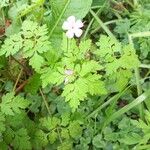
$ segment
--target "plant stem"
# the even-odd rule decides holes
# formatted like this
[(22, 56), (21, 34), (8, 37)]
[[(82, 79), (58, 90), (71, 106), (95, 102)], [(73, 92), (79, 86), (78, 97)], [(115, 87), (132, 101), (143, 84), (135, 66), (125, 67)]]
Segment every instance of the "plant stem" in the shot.
[(42, 89), (39, 90), (43, 100), (46, 108), (48, 112), (49, 115), (51, 115), (50, 109), (47, 101), (46, 100), (46, 99), (43, 93)]
[(123, 114), (127, 112), (134, 107), (140, 104), (144, 101), (150, 97), (150, 90), (147, 91), (141, 95), (139, 96), (134, 100), (130, 103), (119, 110), (111, 115), (108, 119), (104, 122), (102, 130), (103, 129), (106, 127), (107, 123), (108, 124), (115, 119), (119, 117)]
[(30, 70), (31, 69), (29, 69), (23, 64), (14, 57), (12, 55), (11, 58), (15, 61), (21, 66), (22, 66), (27, 74), (30, 75), (32, 74)]
[[(83, 36), (83, 39), (85, 39), (90, 29), (90, 28), (94, 21), (94, 18), (92, 18), (92, 19), (87, 27)], [(98, 14), (100, 10), (100, 9), (95, 13)]]
[[(106, 25), (112, 24), (117, 22), (118, 21), (120, 20), (116, 19), (114, 20), (113, 20), (103, 23)], [(101, 27), (99, 26), (90, 32), (92, 33), (90, 34), (93, 34), (97, 32)]]
[(150, 69), (150, 64), (141, 64), (140, 66), (141, 68), (145, 68)]
[(144, 32), (140, 32), (134, 33), (129, 35), (129, 38), (132, 38), (130, 39), (131, 41), (133, 37), (134, 38), (138, 38), (137, 37), (139, 38), (142, 37), (149, 37), (150, 35), (150, 31), (146, 31)]
[(26, 81), (23, 81), (23, 83), (21, 83), (17, 89), (15, 91), (16, 94), (20, 92), (28, 82), (28, 80), (24, 80)]
[(102, 21), (95, 13), (93, 10), (90, 10), (90, 12), (96, 20), (104, 30), (110, 37), (116, 39), (115, 37), (109, 29)]
[(104, 103), (101, 105), (96, 109), (88, 115), (87, 115), (86, 119), (87, 119), (95, 115), (101, 110), (107, 106), (114, 101), (119, 99), (131, 86), (129, 86), (126, 88), (121, 92), (115, 95), (108, 100)]
[[(137, 92), (139, 97), (142, 93), (142, 89), (140, 81), (140, 75), (139, 68), (137, 67), (134, 69), (136, 82), (137, 88)], [(141, 118), (145, 117), (144, 116), (143, 104), (141, 103), (139, 106), (139, 113)], [(132, 35), (128, 35), (129, 40), (129, 44), (134, 48), (134, 44), (132, 39), (133, 33)]]
[(57, 131), (60, 143), (64, 142), (62, 141), (60, 133), (58, 127), (56, 129)]
[[(129, 41), (129, 42), (133, 48), (134, 46), (134, 44), (132, 38), (148, 37), (150, 36), (150, 31), (145, 31), (147, 32), (141, 32), (130, 34), (128, 35)], [(140, 77), (139, 68), (135, 68), (135, 75), (137, 87), (138, 96), (142, 94), (142, 88), (140, 82)], [(144, 107), (142, 103), (139, 107), (139, 109), (140, 117), (143, 118), (144, 116), (144, 109), (143, 111)], [(147, 66), (142, 64), (140, 67), (149, 67)], [(137, 0), (135, 0), (134, 3), (134, 4), (137, 3)]]
[(1, 11), (3, 24), (5, 27), (5, 18), (4, 9), (2, 8), (1, 7)]
[(14, 86), (13, 88), (13, 92), (15, 92), (16, 87), (21, 77), (23, 70), (22, 68), (18, 76)]
[[(84, 40), (87, 35), (90, 29), (90, 28), (94, 21), (94, 19), (93, 17), (88, 26), (89, 27), (87, 27), (85, 32), (83, 36), (83, 38)], [(103, 6), (98, 7), (99, 9), (96, 13), (97, 16), (100, 12), (101, 14), (101, 12), (105, 6), (106, 5), (106, 1), (103, 5)], [(90, 8), (93, 9), (93, 7)]]
[(92, 6), (91, 9), (98, 9), (104, 7), (102, 6)]
[(60, 21), (66, 10), (71, 0), (68, 0), (63, 10), (62, 11), (62, 12), (58, 18), (55, 24), (54, 25), (54, 26), (51, 31), (49, 35), (49, 39), (51, 37), (55, 29)]

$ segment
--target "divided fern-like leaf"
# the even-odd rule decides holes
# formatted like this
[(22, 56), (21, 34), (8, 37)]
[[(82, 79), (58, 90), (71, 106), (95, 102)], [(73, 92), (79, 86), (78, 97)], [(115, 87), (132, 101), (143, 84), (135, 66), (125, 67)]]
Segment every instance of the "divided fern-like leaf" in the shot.
[(29, 63), (37, 72), (40, 69), (44, 61), (44, 58), (40, 55), (52, 49), (51, 47), (51, 43), (49, 42), (49, 38), (47, 35), (48, 33), (46, 25), (40, 26), (35, 22), (29, 20), (25, 20), (22, 25), (21, 31), (19, 33), (12, 35), (6, 39), (0, 50), (0, 55), (6, 55), (6, 57), (12, 55), (17, 54), (15, 53), (21, 52), (24, 59), (25, 58), (30, 58)]
[(70, 123), (69, 128), (68, 126), (69, 132), (71, 137), (77, 139), (75, 138), (79, 138), (82, 134), (82, 128), (78, 122), (76, 121), (74, 121)]
[(60, 124), (60, 120), (59, 119), (55, 117), (52, 118), (50, 117), (45, 118), (47, 117), (43, 118), (40, 119), (41, 125), (41, 126), (45, 128), (49, 131), (52, 129), (56, 128), (58, 124), (59, 125)]
[(31, 149), (30, 137), (29, 137), (26, 129), (24, 128), (23, 128), (19, 129), (19, 130), (15, 132), (15, 136), (13, 142), (12, 140), (12, 145), (13, 145), (15, 149), (24, 150), (31, 150), (32, 148)]
[(0, 105), (1, 112), (6, 115), (15, 115), (15, 113), (20, 113), (22, 108), (23, 109), (24, 109), (28, 107), (30, 103), (30, 102), (26, 100), (20, 96), (14, 96), (14, 93), (8, 93), (2, 97), (2, 101)]
[(7, 37), (3, 45), (2, 44), (2, 48), (0, 50), (0, 55), (4, 55), (5, 53), (6, 57), (7, 57), (11, 55), (13, 55), (17, 53), (21, 49), (23, 45), (23, 41), (21, 37), (21, 34), (18, 33), (18, 34), (11, 35), (8, 39)]
[(132, 74), (135, 68), (139, 66), (140, 63), (133, 47), (130, 45), (129, 44), (124, 46), (119, 42), (104, 35), (102, 35), (97, 45), (100, 48), (98, 49), (97, 49), (95, 53), (97, 57), (100, 61), (100, 63), (104, 68), (105, 72), (106, 70), (106, 75), (109, 79), (109, 82), (112, 81), (114, 82), (114, 89), (121, 91), (127, 84), (132, 76)]
[[(67, 38), (64, 36), (62, 43), (62, 49), (63, 53), (61, 54), (64, 55), (60, 57), (60, 61), (55, 64), (54, 69), (47, 67), (43, 68), (41, 72), (41, 79), (43, 84), (43, 88), (49, 84), (55, 84), (59, 85), (63, 83), (64, 83), (64, 87), (63, 91), (62, 96), (65, 97), (65, 101), (68, 102), (73, 110), (76, 110), (80, 104), (80, 102), (85, 100), (88, 94), (94, 95), (95, 94), (105, 94), (107, 93), (105, 88), (104, 83), (101, 79), (101, 75), (97, 73), (99, 71), (103, 69), (103, 66), (94, 60), (88, 58), (85, 56), (89, 53), (91, 46), (91, 40), (87, 40), (80, 42), (79, 47), (74, 39), (67, 41)], [(71, 74), (66, 73), (71, 71)], [(69, 45), (66, 44), (68, 43)]]

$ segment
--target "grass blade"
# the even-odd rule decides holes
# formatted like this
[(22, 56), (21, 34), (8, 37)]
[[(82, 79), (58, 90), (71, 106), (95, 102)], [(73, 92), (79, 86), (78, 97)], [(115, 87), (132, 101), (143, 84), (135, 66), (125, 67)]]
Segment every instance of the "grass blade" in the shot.
[(115, 119), (119, 117), (123, 114), (127, 112), (134, 107), (140, 104), (144, 101), (149, 97), (150, 97), (150, 90), (147, 91), (138, 97), (133, 101), (127, 105), (125, 106), (124, 107), (113, 114), (104, 122), (103, 128), (108, 124)]

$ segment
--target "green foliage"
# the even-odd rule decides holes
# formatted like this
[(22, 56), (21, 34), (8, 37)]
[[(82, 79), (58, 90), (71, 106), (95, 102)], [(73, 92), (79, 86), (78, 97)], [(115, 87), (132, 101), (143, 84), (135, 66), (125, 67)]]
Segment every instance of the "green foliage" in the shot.
[(76, 121), (72, 122), (71, 122), (68, 128), (69, 130), (70, 136), (73, 138), (80, 138), (80, 137), (82, 133), (82, 128), (81, 128), (79, 123)]
[(1, 0), (0, 4), (0, 8), (5, 7), (9, 5), (9, 0)]
[(143, 146), (143, 147), (146, 146), (150, 138), (150, 135), (148, 131), (149, 131), (150, 127), (150, 121), (149, 116), (150, 118), (150, 112), (146, 110), (144, 114), (145, 114), (145, 123), (143, 120), (139, 119), (139, 121), (133, 121), (133, 124), (137, 127), (141, 129), (143, 133), (141, 138), (139, 140), (138, 144), (136, 146), (137, 149)]
[(45, 134), (43, 130), (39, 129), (37, 129), (34, 134), (33, 137), (33, 147), (36, 149), (42, 149), (42, 147), (45, 147), (48, 143), (47, 135), (46, 132)]
[(30, 103), (30, 102), (19, 96), (15, 97), (14, 98), (14, 93), (8, 93), (2, 97), (2, 101), (0, 105), (1, 111), (3, 114), (8, 115), (15, 115), (15, 113), (20, 113), (22, 108), (23, 109), (24, 109), (28, 107)]
[(94, 146), (97, 148), (103, 148), (105, 145), (104, 141), (102, 141), (102, 135), (100, 134), (98, 135), (97, 135), (93, 138), (93, 142), (92, 140)]
[(106, 36), (102, 35), (100, 38), (99, 42), (97, 44), (99, 47), (100, 48), (95, 52), (101, 62), (102, 66), (103, 64), (106, 72), (106, 75), (112, 83), (114, 82), (115, 89), (120, 91), (125, 87), (132, 76), (132, 73), (135, 68), (139, 66), (140, 62), (139, 64), (138, 56), (135, 54), (135, 50), (134, 50), (131, 45), (126, 45), (124, 46), (119, 42)]
[(21, 30), (19, 33), (12, 35), (8, 38), (7, 38), (2, 46), (0, 51), (0, 55), (1, 55), (5, 54), (6, 56), (7, 57), (11, 55), (13, 55), (17, 53), (21, 53), (19, 54), (22, 55), (23, 58), (29, 58), (29, 64), (37, 71), (40, 69), (44, 62), (44, 58), (41, 55), (41, 54), (50, 50), (51, 50), (51, 46), (49, 41), (48, 38), (47, 33), (48, 33), (46, 25), (40, 26), (39, 27), (37, 23), (32, 21), (27, 20), (25, 21), (24, 21), (22, 25)]
[[(62, 94), (65, 98), (72, 108), (74, 110), (79, 107), (80, 101), (84, 100), (87, 96), (87, 94), (92, 94), (90, 95), (99, 94), (106, 94), (106, 90), (104, 86), (104, 82), (101, 79), (101, 75), (97, 74), (97, 71), (99, 71), (103, 69), (103, 68), (99, 63), (94, 60), (85, 57), (90, 53), (91, 43), (91, 41), (89, 40), (84, 41), (79, 44), (79, 46), (77, 46), (76, 42), (73, 40), (71, 40), (68, 46), (70, 48), (66, 49), (67, 45), (67, 41), (66, 37), (64, 37), (62, 45), (63, 55), (65, 56), (60, 60), (62, 61), (57, 62), (55, 69), (53, 69), (46, 67), (43, 69), (41, 79), (43, 83), (43, 87), (44, 87), (50, 83), (59, 85), (60, 84), (64, 83), (64, 90)], [(72, 75), (67, 75), (65, 72), (68, 71), (72, 71)]]
[[(91, 4), (92, 2), (91, 0), (87, 0), (86, 2), (79, 0), (76, 1), (70, 0), (68, 7), (67, 7), (65, 12), (63, 16), (63, 18), (64, 20), (70, 16), (72, 16), (70, 15), (76, 16), (76, 17), (81, 19), (85, 17), (85, 16), (88, 12)], [(52, 5), (52, 9), (54, 17), (59, 16), (62, 11), (62, 8), (63, 10), (68, 0), (66, 1), (55, 0), (55, 1), (53, 0), (51, 1)], [(80, 8), (82, 7), (83, 9), (81, 10)]]
[(54, 117), (53, 118), (47, 117), (49, 118), (44, 118), (39, 121), (41, 121), (41, 125), (45, 128), (50, 131), (51, 130), (57, 127), (57, 125), (61, 124), (60, 123), (60, 120), (58, 118)]
[(9, 55), (14, 55), (15, 54), (21, 49), (23, 45), (22, 44), (23, 40), (22, 42), (21, 35), (19, 34), (15, 34), (11, 36), (9, 37), (11, 38), (6, 39), (5, 43), (2, 47), (0, 55), (1, 53), (1, 55), (5, 54), (7, 58)]
[(25, 87), (25, 91), (34, 95), (36, 94), (41, 84), (40, 75), (39, 74), (35, 74), (31, 77), (30, 78), (26, 86)]
[(5, 117), (1, 112), (0, 114), (0, 132), (6, 131), (5, 130)]
[[(86, 0), (86, 2), (82, 0), (75, 0), (77, 1), (72, 0), (68, 0), (64, 1), (60, 0), (52, 0), (51, 3), (52, 11), (52, 15), (50, 25), (51, 33), (50, 31), (51, 40), (53, 44), (56, 48), (60, 48), (60, 46), (62, 38), (62, 33), (63, 35), (62, 28), (62, 24), (68, 17), (73, 15), (74, 16), (79, 19), (80, 19), (84, 18), (90, 9), (91, 3), (92, 5), (92, 0)], [(58, 17), (62, 16), (61, 17), (61, 18)], [(64, 9), (64, 14), (63, 12)]]
[(24, 150), (30, 150), (31, 149), (31, 145), (29, 141), (30, 138), (27, 133), (26, 129), (22, 128), (20, 129), (19, 130), (15, 132), (15, 136), (13, 142), (12, 140), (12, 145), (13, 145), (15, 149)]
[[(95, 150), (146, 150), (150, 149), (150, 136), (149, 132), (150, 128), (150, 105), (149, 101), (150, 75), (150, 49), (149, 37), (150, 35), (150, 2), (147, 0), (126, 0), (122, 1), (118, 0), (57, 0), (1, 0), (0, 3), (0, 102), (0, 150), (12, 149), (17, 150)], [(81, 38), (67, 38), (67, 34), (63, 33), (62, 26), (69, 16), (75, 16), (76, 23), (70, 24), (68, 31), (75, 32), (83, 32)], [(82, 20), (83, 26), (78, 30), (80, 23), (78, 19)], [(77, 25), (74, 27), (70, 26)]]
[[(23, 128), (23, 127), (18, 130), (15, 131), (15, 128), (20, 127), (21, 124), (22, 126), (22, 122), (25, 116), (22, 114), (23, 110), (29, 106), (30, 102), (24, 99), (23, 97), (19, 96), (14, 96), (14, 93), (8, 93), (2, 97), (2, 101), (0, 104), (0, 122), (1, 120), (0, 127), (0, 131), (2, 135), (4, 138), (3, 140), (8, 144), (12, 144), (12, 145), (15, 149), (24, 150), (30, 150), (31, 148), (30, 138), (28, 134), (27, 129)], [(29, 126), (29, 121), (28, 124)], [(3, 146), (6, 147), (8, 146)], [(25, 121), (27, 121), (26, 119)]]

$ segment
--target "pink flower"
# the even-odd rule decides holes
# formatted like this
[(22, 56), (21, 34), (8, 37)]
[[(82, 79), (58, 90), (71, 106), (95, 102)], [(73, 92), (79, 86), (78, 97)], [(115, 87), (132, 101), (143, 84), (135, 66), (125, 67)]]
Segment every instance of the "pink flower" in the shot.
[(64, 82), (66, 84), (70, 83), (69, 82), (69, 80), (67, 76), (69, 76), (73, 75), (74, 71), (72, 70), (68, 70), (70, 69), (66, 70), (65, 69), (65, 74), (66, 76)]
[(76, 21), (75, 16), (71, 16), (69, 17), (68, 17), (67, 21), (64, 22), (62, 28), (64, 29), (62, 30), (67, 30), (66, 35), (68, 38), (73, 38), (74, 36), (79, 37), (81, 36), (83, 32), (80, 28), (84, 27), (83, 26), (83, 24), (81, 20), (77, 20)]
[(65, 74), (69, 76), (73, 74), (73, 70), (65, 70)]

